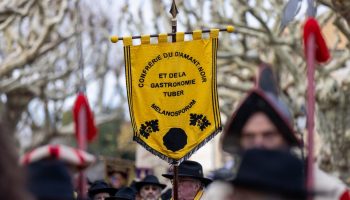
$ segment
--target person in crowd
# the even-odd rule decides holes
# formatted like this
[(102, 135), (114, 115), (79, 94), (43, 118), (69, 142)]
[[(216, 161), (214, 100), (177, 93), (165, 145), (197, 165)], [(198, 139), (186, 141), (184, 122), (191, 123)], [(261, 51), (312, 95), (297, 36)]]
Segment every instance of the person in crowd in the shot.
[(110, 197), (114, 195), (117, 191), (117, 189), (110, 187), (106, 182), (102, 180), (100, 180), (93, 182), (93, 183), (89, 189), (88, 194), (89, 198), (92, 200), (104, 200), (108, 197)]
[[(296, 147), (302, 149), (302, 145), (293, 128), (293, 118), (287, 106), (278, 95), (278, 90), (275, 83), (274, 76), (270, 67), (265, 65), (260, 68), (260, 74), (257, 80), (256, 87), (251, 90), (233, 114), (231, 118), (227, 123), (224, 130), (222, 140), (222, 146), (224, 150), (234, 155), (236, 155), (243, 151), (253, 148), (276, 149), (285, 149), (292, 150)], [(315, 198), (316, 200), (337, 199), (345, 200), (350, 199), (347, 187), (338, 179), (327, 174), (315, 166), (315, 190), (321, 192), (326, 192), (327, 196), (323, 195)]]
[[(95, 161), (95, 157), (87, 152), (67, 146), (63, 145), (53, 145), (49, 144), (49, 145), (40, 146), (26, 153), (20, 158), (20, 162), (25, 168), (30, 169), (30, 166), (40, 161), (47, 164), (41, 164), (42, 167), (47, 167), (48, 163), (56, 161), (62, 162), (65, 168), (68, 172), (69, 177), (71, 182), (76, 183), (75, 178), (77, 178), (78, 173), (92, 165)], [(74, 197), (79, 196), (79, 199), (85, 198), (85, 194), (78, 194), (76, 191)], [(55, 182), (57, 178), (58, 182), (60, 177), (53, 177), (52, 176), (51, 181)], [(35, 181), (32, 177), (29, 181)], [(53, 187), (56, 185), (52, 184), (50, 185)], [(40, 172), (38, 176), (40, 179)], [(56, 167), (53, 164), (52, 167)], [(59, 183), (63, 185), (63, 182)], [(52, 189), (47, 191), (53, 191)], [(50, 184), (46, 185), (49, 186)]]
[(136, 186), (137, 181), (135, 180), (133, 180), (130, 185), (129, 187), (134, 191), (135, 196), (135, 200), (141, 200), (141, 198)]
[(108, 175), (109, 182), (112, 187), (116, 189), (123, 188), (121, 187), (126, 187), (128, 183), (128, 174), (125, 172), (121, 171), (113, 170)]
[(27, 171), (28, 175), (28, 184), (29, 190), (36, 199), (37, 200), (71, 200), (75, 199), (74, 194), (74, 189), (71, 176), (64, 162), (60, 160), (50, 159), (43, 159), (38, 161), (32, 162), (26, 166)]
[(172, 196), (172, 189), (170, 188), (166, 189), (165, 190), (162, 194), (161, 196), (161, 200), (170, 200)]
[(0, 184), (0, 189), (1, 199), (12, 200), (33, 200), (30, 194), (27, 190), (25, 184), (24, 174), (24, 170), (19, 166), (16, 152), (15, 147), (15, 143), (12, 137), (12, 133), (8, 132), (4, 123), (0, 123), (0, 150), (2, 154), (0, 161), (0, 177), (1, 175)]
[(167, 186), (165, 184), (161, 184), (156, 176), (152, 175), (147, 175), (143, 180), (136, 183), (135, 185), (141, 199), (142, 200), (159, 200), (161, 195), (162, 190)]
[(136, 194), (134, 190), (132, 188), (128, 187), (122, 187), (124, 188), (120, 188), (117, 193), (114, 196), (108, 197), (104, 200), (135, 200), (136, 198)]
[[(201, 199), (202, 195), (203, 195), (204, 189), (207, 185), (211, 183), (210, 179), (204, 177), (202, 165), (199, 163), (194, 161), (186, 160), (181, 163), (178, 167), (178, 199), (181, 200), (197, 200)], [(173, 173), (169, 173), (167, 174), (163, 174), (162, 176), (169, 179), (173, 180), (174, 175)]]
[(236, 176), (231, 183), (234, 185), (234, 193), (231, 200), (306, 200), (306, 197), (312, 194), (307, 192), (305, 184), (305, 177), (303, 173), (303, 164), (301, 160), (287, 151), (283, 151), (263, 149), (252, 149), (246, 151), (244, 154)]

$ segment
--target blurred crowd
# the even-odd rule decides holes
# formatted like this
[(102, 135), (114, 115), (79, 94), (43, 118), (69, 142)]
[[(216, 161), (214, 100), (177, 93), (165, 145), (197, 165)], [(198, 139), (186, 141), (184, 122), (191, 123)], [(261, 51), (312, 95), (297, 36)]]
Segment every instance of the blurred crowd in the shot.
[[(182, 200), (302, 200), (310, 199), (321, 200), (350, 200), (348, 187), (339, 179), (324, 172), (314, 164), (313, 176), (309, 176), (306, 172), (307, 166), (302, 154), (303, 144), (296, 134), (293, 123), (293, 119), (288, 108), (279, 96), (278, 90), (275, 85), (271, 69), (267, 66), (262, 66), (255, 86), (243, 100), (226, 124), (222, 136), (222, 148), (235, 158), (235, 165), (229, 168), (221, 168), (212, 172), (210, 178), (204, 175), (202, 165), (197, 162), (189, 160), (181, 162), (177, 168), (177, 177), (175, 181), (173, 168), (161, 175), (169, 181), (168, 185), (159, 181), (159, 177), (148, 175), (138, 181), (134, 181), (128, 185), (128, 174), (122, 171), (113, 171), (108, 174), (108, 180), (99, 180), (91, 182), (81, 173), (94, 161), (94, 157), (86, 152), (62, 145), (49, 145), (38, 148), (26, 154), (20, 160), (21, 168), (18, 164), (11, 138), (1, 126), (0, 143), (3, 155), (0, 164), (0, 173), (2, 177), (0, 184), (1, 199), (12, 200), (71, 200), (75, 199), (104, 200), (161, 200), (174, 199), (175, 194), (173, 185), (176, 180), (177, 186), (177, 199)], [(311, 180), (311, 187), (307, 187), (307, 183)]]

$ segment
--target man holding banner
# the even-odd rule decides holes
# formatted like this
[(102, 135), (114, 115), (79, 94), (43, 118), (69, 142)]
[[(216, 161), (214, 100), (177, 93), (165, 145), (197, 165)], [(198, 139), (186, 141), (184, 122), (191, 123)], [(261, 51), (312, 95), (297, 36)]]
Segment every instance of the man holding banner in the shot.
[[(202, 167), (200, 163), (194, 161), (186, 160), (179, 165), (179, 170), (178, 174), (179, 180), (178, 195), (179, 195), (178, 199), (181, 200), (197, 200), (201, 199), (202, 195), (203, 195), (204, 189), (207, 185), (211, 183), (210, 179), (204, 177)], [(170, 173), (166, 174), (163, 174), (163, 177), (173, 180), (174, 176), (174, 173)]]

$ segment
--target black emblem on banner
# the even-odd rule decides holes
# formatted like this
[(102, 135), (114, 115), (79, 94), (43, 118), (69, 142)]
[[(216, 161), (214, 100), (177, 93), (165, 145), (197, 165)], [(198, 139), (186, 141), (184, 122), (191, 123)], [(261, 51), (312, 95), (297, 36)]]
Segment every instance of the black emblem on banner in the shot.
[(211, 124), (206, 117), (202, 114), (195, 114), (191, 113), (190, 116), (190, 125), (194, 126), (198, 126), (201, 130), (202, 131), (210, 125), (211, 125)]
[(180, 128), (171, 128), (165, 135), (163, 138), (163, 143), (164, 145), (167, 149), (172, 151), (175, 152), (182, 149), (186, 146), (187, 142), (187, 136), (184, 130)]
[(150, 133), (159, 131), (159, 127), (158, 120), (150, 120), (152, 121), (147, 121), (143, 124), (141, 124), (140, 130), (140, 134), (147, 139), (150, 135)]

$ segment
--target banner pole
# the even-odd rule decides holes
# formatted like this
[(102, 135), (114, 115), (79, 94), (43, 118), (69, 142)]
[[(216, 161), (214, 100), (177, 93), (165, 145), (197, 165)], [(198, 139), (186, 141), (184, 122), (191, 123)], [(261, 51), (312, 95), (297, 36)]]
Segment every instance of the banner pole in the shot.
[(173, 171), (174, 175), (173, 180), (173, 200), (178, 200), (178, 162), (174, 162), (173, 165)]
[[(79, 67), (78, 71), (80, 72), (80, 76), (78, 92), (81, 92), (85, 94), (86, 90), (85, 86), (84, 71), (83, 49), (82, 38), (81, 27), (80, 29), (81, 23), (80, 6), (81, 5), (77, 4), (78, 14), (76, 27), (78, 32), (77, 39), (77, 51), (78, 57)], [(82, 107), (79, 113), (78, 120), (79, 118), (79, 131), (78, 136), (79, 134), (78, 147), (79, 149), (85, 151), (87, 148), (87, 130), (86, 107)], [(86, 176), (84, 171), (80, 171), (79, 173), (78, 180), (78, 198), (83, 200), (87, 198)]]
[[(307, 42), (308, 48), (306, 49), (307, 53), (306, 57), (307, 61), (307, 83), (308, 81), (307, 90), (307, 106), (308, 110), (307, 115), (307, 129), (308, 133), (307, 142), (308, 147), (307, 168), (307, 179), (306, 184), (307, 188), (310, 192), (314, 190), (314, 162), (315, 158), (314, 151), (314, 145), (315, 113), (315, 82), (315, 55), (316, 47), (315, 34), (313, 33), (307, 38)], [(314, 0), (307, 0), (308, 6), (307, 11), (308, 17), (315, 17), (316, 13), (315, 4)], [(313, 196), (309, 196), (307, 200), (314, 200)]]
[[(175, 0), (173, 0), (172, 3), (170, 11), (169, 11), (172, 16), (171, 22), (172, 30), (172, 42), (176, 42), (177, 23), (177, 19), (176, 17), (178, 13), (178, 11), (176, 5)], [(174, 175), (173, 180), (173, 198), (174, 200), (178, 200), (178, 162), (174, 162), (173, 165), (173, 171)]]
[[(308, 147), (307, 170), (307, 188), (309, 191), (313, 191), (314, 183), (314, 172), (313, 168), (314, 164), (314, 130), (315, 102), (315, 48), (315, 38), (314, 34), (311, 34), (307, 40), (308, 45), (307, 52), (307, 77), (308, 81), (307, 100), (308, 111), (307, 114), (307, 124), (308, 136), (307, 141)], [(311, 195), (308, 199), (309, 200), (313, 200), (312, 196)]]
[[(220, 28), (219, 31), (222, 32), (226, 31), (227, 32), (232, 33), (234, 31), (234, 27), (232, 26), (227, 26), (224, 28)], [(125, 38), (123, 37), (119, 37), (115, 35), (114, 35), (110, 37), (110, 39), (112, 43), (116, 43), (120, 40), (122, 40)], [(176, 33), (170, 32), (172, 33), (167, 33), (168, 36), (172, 36), (172, 38), (176, 37)], [(135, 35), (137, 36), (132, 36), (132, 39), (140, 39), (141, 37), (141, 35)], [(150, 38), (159, 37), (159, 34), (152, 34), (148, 36), (152, 37)], [(203, 28), (202, 33), (210, 33), (210, 30), (208, 29), (204, 29)], [(193, 34), (193, 31), (188, 31), (184, 32), (185, 35), (192, 34)]]

